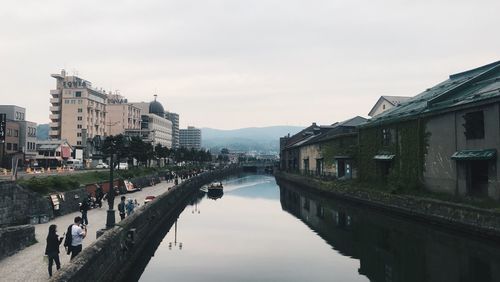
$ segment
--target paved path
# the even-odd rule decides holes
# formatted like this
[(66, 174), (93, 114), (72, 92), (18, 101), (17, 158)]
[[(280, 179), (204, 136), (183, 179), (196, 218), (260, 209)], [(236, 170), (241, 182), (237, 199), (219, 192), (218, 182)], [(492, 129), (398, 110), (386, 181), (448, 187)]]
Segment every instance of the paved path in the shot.
[[(81, 215), (78, 211), (70, 214), (58, 217), (48, 223), (35, 225), (35, 232), (37, 243), (15, 254), (0, 261), (0, 281), (46, 281), (49, 279), (47, 265), (43, 260), (46, 244), (46, 237), (48, 233), (48, 229), (51, 224), (56, 224), (58, 232), (60, 236), (65, 232), (69, 224), (73, 223), (74, 217)], [(103, 207), (94, 209), (88, 211), (88, 217), (89, 221), (88, 230), (88, 234), (83, 243), (84, 248), (96, 240), (96, 231), (105, 227), (106, 218), (107, 202), (103, 202)], [(155, 186), (147, 187), (137, 192), (125, 195), (128, 198), (136, 199), (142, 205), (146, 196), (151, 195), (157, 196), (168, 190), (168, 188), (173, 186), (173, 183), (163, 182)], [(61, 243), (60, 254), (61, 265), (68, 264), (70, 256), (66, 254), (64, 247)], [(115, 200), (115, 210), (117, 210), (117, 205), (120, 200), (118, 196)], [(118, 212), (116, 212), (116, 222), (120, 221)], [(56, 269), (54, 264), (53, 269), (54, 274)]]

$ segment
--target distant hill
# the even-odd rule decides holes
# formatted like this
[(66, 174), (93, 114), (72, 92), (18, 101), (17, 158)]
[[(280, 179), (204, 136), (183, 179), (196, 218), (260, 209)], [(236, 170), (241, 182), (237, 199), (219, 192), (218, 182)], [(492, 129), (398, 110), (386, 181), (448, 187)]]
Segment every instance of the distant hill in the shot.
[(284, 136), (290, 133), (291, 135), (297, 133), (305, 127), (295, 126), (271, 126), (269, 127), (255, 127), (230, 130), (224, 130), (208, 128), (202, 128), (202, 146), (215, 152), (217, 152), (223, 148), (227, 148), (231, 151), (255, 151), (265, 153), (277, 153), (279, 150), (279, 138)]
[(49, 136), (49, 128), (50, 130), (49, 124), (39, 124), (37, 127), (37, 139), (42, 140), (48, 140)]

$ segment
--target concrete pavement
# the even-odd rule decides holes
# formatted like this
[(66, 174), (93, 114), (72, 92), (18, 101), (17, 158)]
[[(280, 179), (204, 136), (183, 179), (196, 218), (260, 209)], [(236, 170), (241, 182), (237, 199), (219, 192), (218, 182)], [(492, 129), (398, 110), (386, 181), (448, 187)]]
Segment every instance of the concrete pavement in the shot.
[[(35, 234), (38, 242), (31, 246), (15, 254), (0, 261), (0, 281), (47, 281), (49, 277), (47, 267), (49, 266), (43, 260), (46, 244), (46, 237), (48, 233), (48, 229), (51, 224), (57, 224), (58, 235), (61, 236), (66, 230), (69, 225), (73, 223), (74, 217), (81, 215), (78, 211), (70, 214), (58, 217), (48, 223), (35, 225)], [(105, 227), (108, 206), (107, 202), (103, 202), (103, 207), (94, 209), (88, 211), (88, 217), (89, 223), (88, 228), (88, 235), (83, 241), (83, 248), (89, 245), (96, 240), (96, 231)], [(157, 196), (167, 191), (169, 187), (173, 187), (173, 183), (162, 182), (156, 185), (144, 188), (140, 191), (134, 193), (126, 194), (127, 198), (136, 199), (143, 206), (145, 197), (150, 195)], [(70, 256), (66, 254), (64, 247), (60, 246), (60, 255), (61, 265), (68, 264)], [(114, 209), (117, 210), (117, 206), (120, 196), (115, 199), (115, 205)], [(118, 212), (116, 211), (116, 222), (121, 221)], [(54, 264), (53, 269), (54, 274), (56, 269)]]

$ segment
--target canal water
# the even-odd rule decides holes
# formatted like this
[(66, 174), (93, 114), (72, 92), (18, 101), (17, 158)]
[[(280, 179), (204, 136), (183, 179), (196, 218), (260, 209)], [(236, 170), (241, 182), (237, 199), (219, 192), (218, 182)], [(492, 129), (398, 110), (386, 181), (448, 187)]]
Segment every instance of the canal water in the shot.
[(179, 215), (177, 221), (159, 237), (150, 249), (145, 249), (141, 267), (131, 276), (142, 281), (387, 281), (500, 281), (500, 245), (483, 239), (470, 237), (437, 227), (411, 221), (336, 200), (322, 198), (289, 184), (278, 185), (271, 175), (243, 175), (223, 181), (225, 193), (220, 197), (200, 191)]

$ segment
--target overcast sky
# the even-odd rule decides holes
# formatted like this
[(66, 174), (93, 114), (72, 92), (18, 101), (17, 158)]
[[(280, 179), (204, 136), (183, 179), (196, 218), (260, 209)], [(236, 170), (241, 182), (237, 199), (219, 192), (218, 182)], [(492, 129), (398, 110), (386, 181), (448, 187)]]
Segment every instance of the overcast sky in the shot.
[(0, 104), (14, 104), (27, 108), (27, 119), (41, 123), (48, 123), (50, 90), (55, 88), (55, 79), (49, 76), (65, 68), (69, 74), (78, 73), (81, 77), (106, 90), (118, 90), (131, 101), (151, 101), (155, 92), (166, 109), (179, 113), (182, 127), (189, 125), (226, 129), (256, 126), (281, 125), (307, 125), (313, 122), (328, 124), (358, 115), (365, 117), (380, 95), (413, 96), (443, 80), (450, 74), (500, 60), (500, 0), (476, 1), (454, 0), (428, 1), (391, 0), (341, 1), (247, 0), (219, 1), (201, 0), (165, 1), (83, 1), (21, 0), (3, 2), (0, 11)]

